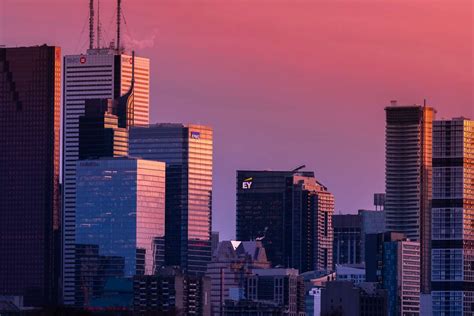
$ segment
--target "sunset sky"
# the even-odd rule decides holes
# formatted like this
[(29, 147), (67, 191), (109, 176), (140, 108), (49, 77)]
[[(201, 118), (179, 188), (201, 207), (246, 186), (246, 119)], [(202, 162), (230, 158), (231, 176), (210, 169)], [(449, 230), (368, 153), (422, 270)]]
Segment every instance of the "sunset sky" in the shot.
[[(151, 122), (203, 123), (213, 126), (215, 135), (214, 156), (213, 228), (225, 239), (233, 238), (235, 233), (235, 170), (240, 169), (257, 169), (288, 170), (305, 163), (334, 194), (336, 199), (336, 212), (355, 213), (358, 208), (371, 208), (373, 192), (384, 192), (384, 108), (394, 98), (401, 104), (423, 103), (423, 98), (437, 109), (437, 118), (449, 118), (461, 115), (474, 118), (473, 87), (473, 5), (471, 0), (285, 0), (122, 0), (126, 23), (122, 28), (128, 49), (135, 49), (137, 55), (151, 58)], [(88, 0), (0, 0), (0, 45), (15, 46), (43, 44), (62, 46), (63, 54), (84, 53), (87, 47)], [(104, 42), (110, 41), (115, 34), (115, 0), (100, 0)]]

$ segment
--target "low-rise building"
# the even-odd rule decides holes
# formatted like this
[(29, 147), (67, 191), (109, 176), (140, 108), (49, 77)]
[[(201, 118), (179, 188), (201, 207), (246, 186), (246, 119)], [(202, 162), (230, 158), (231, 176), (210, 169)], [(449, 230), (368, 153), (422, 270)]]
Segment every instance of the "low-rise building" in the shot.
[(213, 254), (212, 262), (208, 264), (206, 275), (211, 281), (211, 294), (210, 299), (212, 307), (212, 315), (217, 316), (222, 315), (222, 311), (225, 300), (229, 299), (232, 293), (233, 298), (243, 292), (245, 285), (245, 277), (251, 274), (253, 269), (264, 269), (270, 267), (270, 263), (267, 259), (266, 253), (260, 241), (223, 241), (218, 244), (216, 251)]
[(363, 282), (365, 282), (366, 273), (365, 272), (365, 265), (361, 264), (353, 265), (336, 265), (336, 280), (341, 281), (351, 281), (355, 284), (357, 285)]
[(328, 316), (336, 315), (347, 316), (387, 316), (387, 293), (384, 289), (379, 289), (377, 283), (362, 283), (358, 285), (354, 285), (352, 281), (333, 281), (327, 283), (325, 287), (321, 289), (321, 316)]
[(210, 295), (210, 278), (194, 275), (185, 275), (176, 267), (166, 267), (158, 271), (157, 275), (142, 275), (133, 277), (133, 309), (135, 313), (175, 313), (175, 315), (188, 315), (211, 316), (211, 307), (209, 299)]

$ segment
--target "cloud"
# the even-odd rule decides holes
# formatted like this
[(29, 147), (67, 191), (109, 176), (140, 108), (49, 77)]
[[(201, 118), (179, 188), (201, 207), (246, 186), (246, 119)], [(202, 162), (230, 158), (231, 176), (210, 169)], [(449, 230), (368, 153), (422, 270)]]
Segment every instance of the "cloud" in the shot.
[(125, 46), (129, 49), (143, 49), (150, 48), (154, 47), (155, 43), (155, 39), (158, 32), (155, 28), (147, 38), (140, 39), (138, 38), (132, 37), (128, 34), (124, 34), (124, 42)]

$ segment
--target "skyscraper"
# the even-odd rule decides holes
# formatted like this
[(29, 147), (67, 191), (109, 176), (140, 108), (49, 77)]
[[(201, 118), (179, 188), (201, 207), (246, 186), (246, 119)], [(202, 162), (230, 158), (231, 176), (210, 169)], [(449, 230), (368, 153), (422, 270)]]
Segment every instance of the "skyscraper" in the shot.
[(59, 148), (61, 65), (61, 48), (43, 45), (34, 47), (0, 48), (0, 216), (0, 295), (24, 296), (24, 304), (28, 306), (37, 306), (54, 303), (57, 298), (59, 265), (58, 254), (60, 221), (59, 212)]
[(433, 131), (433, 188), (432, 223), (432, 272), (431, 276), (432, 284), (432, 309), (433, 315), (472, 315), (474, 308), (474, 159), (474, 121), (462, 118), (457, 118), (452, 120), (435, 121)]
[(162, 263), (155, 263), (156, 250), (154, 246), (156, 238), (163, 238), (165, 229), (164, 215), (165, 209), (165, 164), (161, 162), (127, 158), (102, 158), (93, 160), (82, 160), (77, 162), (76, 231), (76, 246), (78, 250), (82, 250), (96, 247), (101, 261), (110, 263), (109, 267), (97, 266), (84, 260), (81, 254), (86, 254), (86, 259), (91, 257), (86, 251), (78, 252), (76, 256), (76, 301), (78, 305), (83, 299), (86, 306), (94, 296), (102, 294), (100, 288), (90, 287), (101, 283), (105, 284), (108, 277), (131, 277), (135, 275), (152, 275)]
[(123, 157), (128, 155), (128, 131), (126, 125), (120, 128), (119, 121), (119, 117), (113, 114), (112, 105), (115, 101), (108, 99), (90, 99), (85, 101), (85, 114), (79, 118), (79, 159), (93, 159), (103, 157)]
[(421, 270), (422, 276), (421, 287), (422, 293), (429, 293), (430, 283), (431, 210), (432, 178), (432, 128), (435, 111), (432, 107), (415, 105), (411, 106), (397, 106), (396, 101), (392, 101), (392, 105), (385, 108), (386, 114), (386, 197), (385, 206), (387, 231), (395, 231), (404, 233), (410, 240), (419, 241), (421, 248)]
[(297, 269), (301, 272), (312, 271), (332, 271), (332, 243), (333, 239), (332, 216), (334, 209), (334, 198), (327, 188), (315, 179), (313, 172), (297, 171), (237, 171), (237, 240), (261, 240), (267, 252), (268, 257), (272, 264)]
[[(79, 118), (85, 114), (85, 101), (89, 99), (116, 99), (130, 90), (132, 76), (132, 55), (120, 54), (115, 49), (89, 49), (85, 55), (70, 55), (64, 57), (64, 85), (63, 102), (64, 106), (63, 121), (64, 132), (63, 139), (63, 171), (62, 175), (63, 191), (62, 199), (63, 243), (63, 298), (65, 304), (74, 304), (74, 264), (75, 226), (76, 162), (79, 158)], [(128, 118), (131, 124), (127, 125), (146, 125), (149, 121), (149, 70), (150, 66), (149, 59), (135, 57), (135, 80), (133, 92), (132, 111)]]
[(130, 129), (129, 140), (129, 147), (130, 155), (146, 159), (162, 161), (166, 163), (166, 223), (165, 258), (166, 264), (180, 266), (185, 272), (204, 274), (207, 265), (211, 260), (211, 234), (212, 200), (213, 139), (213, 133), (212, 128), (200, 125), (164, 124), (157, 124), (146, 127), (134, 127)]

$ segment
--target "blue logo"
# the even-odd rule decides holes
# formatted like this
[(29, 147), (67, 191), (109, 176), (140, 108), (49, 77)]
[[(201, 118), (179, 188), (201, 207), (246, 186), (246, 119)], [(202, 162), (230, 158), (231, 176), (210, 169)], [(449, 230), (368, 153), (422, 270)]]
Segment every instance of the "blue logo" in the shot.
[(200, 132), (192, 131), (191, 132), (191, 138), (194, 139), (200, 139)]

